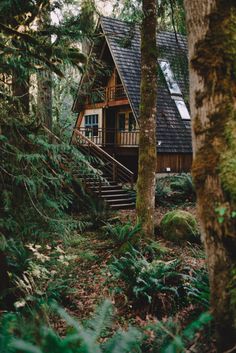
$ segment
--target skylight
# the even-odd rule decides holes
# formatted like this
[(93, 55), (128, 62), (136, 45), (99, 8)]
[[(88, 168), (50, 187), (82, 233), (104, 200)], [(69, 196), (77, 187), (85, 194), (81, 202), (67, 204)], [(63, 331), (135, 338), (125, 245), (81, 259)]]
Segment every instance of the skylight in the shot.
[(170, 63), (168, 61), (164, 60), (160, 60), (159, 63), (163, 73), (169, 90), (171, 94), (182, 95), (181, 91), (175, 79), (172, 71), (170, 67)]
[(191, 120), (190, 115), (186, 106), (185, 102), (184, 102), (182, 93), (175, 78), (172, 70), (171, 69), (170, 64), (168, 60), (158, 60), (161, 69), (165, 78), (171, 97), (175, 102), (177, 108), (182, 119), (185, 120)]
[(178, 99), (176, 99), (174, 98), (175, 103), (178, 110), (182, 119), (187, 120), (191, 120), (188, 110), (184, 101), (182, 98)]

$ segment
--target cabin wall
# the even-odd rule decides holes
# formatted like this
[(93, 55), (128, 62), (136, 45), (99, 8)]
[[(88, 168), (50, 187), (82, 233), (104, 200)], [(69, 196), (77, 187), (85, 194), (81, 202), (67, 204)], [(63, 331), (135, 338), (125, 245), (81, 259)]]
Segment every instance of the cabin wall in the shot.
[[(157, 164), (156, 173), (175, 173), (190, 172), (192, 163), (192, 154), (188, 154), (184, 153), (180, 154), (174, 153), (158, 153), (157, 156)], [(134, 172), (136, 177), (138, 172), (138, 148), (130, 148), (123, 147), (116, 149), (112, 154), (112, 150), (108, 150), (107, 152), (114, 156), (114, 157), (132, 171)]]
[(186, 172), (190, 172), (192, 163), (192, 154), (185, 154), (183, 153), (179, 154), (175, 153), (171, 154), (165, 153), (159, 153), (161, 154), (157, 154), (157, 173), (169, 172), (174, 173)]

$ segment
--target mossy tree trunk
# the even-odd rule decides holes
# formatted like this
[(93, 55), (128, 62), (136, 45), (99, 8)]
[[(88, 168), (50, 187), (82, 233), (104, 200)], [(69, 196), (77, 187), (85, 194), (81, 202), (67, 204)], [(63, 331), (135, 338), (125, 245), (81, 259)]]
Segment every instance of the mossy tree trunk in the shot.
[[(52, 73), (48, 70), (43, 70), (37, 73), (37, 110), (39, 119), (48, 129), (52, 130)], [(38, 30), (47, 32), (49, 26), (51, 22), (50, 13), (50, 0), (45, 2), (45, 6), (42, 10), (38, 19)], [(48, 41), (50, 45), (51, 38), (45, 33), (45, 41)]]
[(12, 93), (15, 100), (15, 112), (13, 113), (19, 114), (19, 112), (21, 112), (25, 115), (29, 115), (30, 105), (30, 93), (29, 95), (30, 77), (29, 72), (27, 69), (17, 68), (13, 70), (12, 77)]
[(154, 221), (155, 199), (155, 182), (156, 160), (156, 112), (157, 90), (157, 52), (156, 33), (157, 25), (156, 2), (155, 0), (143, 0), (142, 6), (143, 10), (143, 16), (141, 34), (141, 91), (140, 114), (139, 123), (140, 131), (139, 154), (138, 179), (137, 186), (137, 199), (136, 206), (138, 219), (141, 223), (144, 232), (147, 237), (152, 237), (154, 234)]
[(192, 171), (197, 193), (198, 212), (200, 217), (203, 238), (207, 254), (210, 279), (212, 309), (216, 324), (217, 344), (218, 352), (230, 351), (236, 352), (236, 84), (236, 0), (185, 0), (189, 38), (190, 74), (190, 89), (191, 111), (193, 119), (193, 134), (194, 158)]

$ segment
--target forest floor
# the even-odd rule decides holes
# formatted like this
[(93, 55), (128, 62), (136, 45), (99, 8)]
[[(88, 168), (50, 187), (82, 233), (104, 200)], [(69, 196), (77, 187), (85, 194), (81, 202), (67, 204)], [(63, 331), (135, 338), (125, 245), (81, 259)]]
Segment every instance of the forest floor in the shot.
[[(149, 303), (142, 301), (136, 301), (130, 293), (127, 284), (119, 280), (114, 279), (110, 271), (110, 265), (119, 252), (120, 245), (116, 244), (113, 239), (105, 234), (103, 225), (99, 230), (91, 230), (78, 234), (71, 239), (67, 240), (64, 251), (76, 257), (76, 263), (73, 267), (73, 272), (69, 275), (73, 277), (73, 285), (70, 289), (63, 304), (68, 312), (79, 321), (85, 320), (93, 314), (97, 306), (107, 299), (111, 301), (115, 309), (115, 318), (113, 326), (113, 331), (120, 328), (125, 329), (131, 325), (137, 327), (144, 327), (152, 322), (160, 321), (164, 323), (171, 317), (182, 327), (186, 327), (194, 319), (207, 309), (198, 302), (193, 301), (176, 304), (171, 295), (164, 293), (158, 295)], [(163, 253), (162, 258), (168, 262), (177, 260), (181, 264), (179, 270), (184, 272), (193, 273), (200, 271), (205, 271), (205, 256), (202, 245), (198, 244), (191, 244), (187, 241), (185, 244), (177, 245), (162, 238), (160, 234), (156, 234), (156, 239), (153, 240), (147, 248), (146, 257), (149, 261), (151, 248), (151, 257), (155, 257), (155, 250), (158, 254)], [(198, 345), (199, 337), (202, 342), (200, 350), (189, 350), (199, 352), (214, 352), (214, 343), (209, 344), (206, 340), (205, 334), (198, 333), (194, 341), (190, 346), (194, 347)], [(128, 222), (135, 224), (136, 215), (134, 210), (126, 210), (115, 213), (111, 218), (118, 218), (123, 224)], [(157, 207), (156, 213), (157, 227), (163, 215), (171, 208), (167, 207)], [(194, 205), (190, 204), (189, 205), (179, 206), (178, 209), (186, 210), (196, 216), (196, 210)], [(64, 332), (65, 328), (63, 320), (56, 322), (55, 325), (59, 332)]]

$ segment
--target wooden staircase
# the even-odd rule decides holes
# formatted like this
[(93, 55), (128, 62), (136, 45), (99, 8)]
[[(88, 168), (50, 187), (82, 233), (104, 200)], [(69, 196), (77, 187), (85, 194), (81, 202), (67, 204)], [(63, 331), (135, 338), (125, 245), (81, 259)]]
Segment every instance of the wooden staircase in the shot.
[(123, 188), (124, 184), (129, 184), (133, 190), (134, 174), (127, 168), (105, 151), (85, 136), (78, 130), (75, 130), (73, 142), (83, 154), (92, 157), (90, 162), (92, 166), (102, 171), (102, 175), (99, 179), (94, 176), (88, 176), (84, 177), (84, 182), (86, 186), (94, 195), (103, 200), (110, 208), (115, 210), (122, 209), (130, 209), (135, 207), (135, 199), (128, 191)]

